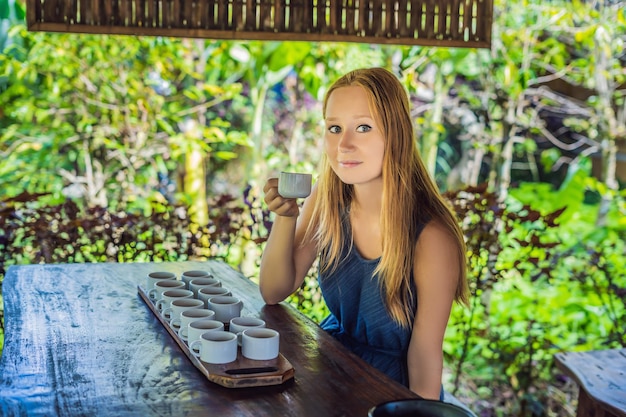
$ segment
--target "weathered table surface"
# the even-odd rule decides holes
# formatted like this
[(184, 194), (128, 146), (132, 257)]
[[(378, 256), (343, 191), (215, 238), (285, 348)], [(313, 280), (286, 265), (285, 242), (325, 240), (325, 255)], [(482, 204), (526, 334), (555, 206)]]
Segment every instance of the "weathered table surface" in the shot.
[(593, 351), (560, 353), (555, 356), (555, 362), (557, 366), (575, 380), (579, 386), (579, 393), (577, 411), (577, 417), (626, 417), (626, 349), (610, 349)]
[[(310, 320), (288, 305), (267, 306), (262, 302), (257, 285), (220, 261), (200, 262), (118, 264), (114, 263), (11, 266), (7, 272), (3, 285), (6, 341), (0, 364), (0, 416), (183, 416), (187, 415), (238, 416), (366, 416), (368, 409), (379, 403), (395, 399), (416, 397), (411, 391), (391, 380), (353, 355)], [(137, 293), (137, 285), (143, 285), (148, 272), (160, 270), (175, 272), (179, 277), (184, 270), (209, 269), (244, 302), (244, 314), (263, 318), (269, 327), (279, 330), (281, 335), (280, 352), (294, 365), (295, 377), (280, 385), (249, 388), (226, 388), (209, 381), (190, 361)]]

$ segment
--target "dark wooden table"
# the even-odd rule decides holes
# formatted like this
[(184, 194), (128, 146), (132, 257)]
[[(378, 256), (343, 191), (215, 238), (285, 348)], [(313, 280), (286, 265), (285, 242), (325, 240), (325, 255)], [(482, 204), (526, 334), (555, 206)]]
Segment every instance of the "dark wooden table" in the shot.
[(579, 387), (579, 393), (577, 411), (577, 417), (626, 417), (626, 349), (610, 349), (593, 351), (560, 353), (555, 356), (555, 362), (557, 366), (575, 380)]
[[(368, 409), (379, 403), (395, 399), (416, 397), (413, 393), (368, 365), (345, 349), (310, 320), (288, 305), (266, 306), (260, 297), (257, 285), (220, 261), (203, 262), (117, 264), (113, 263), (12, 266), (7, 272), (3, 285), (5, 324), (5, 343), (0, 365), (0, 416), (202, 416), (366, 416)], [(294, 366), (295, 376), (284, 384), (250, 388), (226, 388), (209, 381), (190, 361), (138, 294), (137, 285), (144, 285), (146, 273), (159, 270), (173, 271), (178, 275), (191, 269), (209, 269), (244, 302), (244, 314), (261, 317), (281, 334), (280, 351)]]

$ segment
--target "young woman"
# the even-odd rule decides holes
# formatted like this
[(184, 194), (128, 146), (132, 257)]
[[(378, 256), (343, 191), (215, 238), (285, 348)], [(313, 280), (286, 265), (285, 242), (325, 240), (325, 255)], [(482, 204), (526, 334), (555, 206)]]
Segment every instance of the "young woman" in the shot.
[(262, 258), (260, 273), (260, 291), (267, 304), (279, 303), (299, 288), (315, 259), (319, 256), (319, 285), (331, 313), (320, 325), (366, 361), (424, 398), (440, 399), (443, 363), (442, 344), (453, 301), (467, 302), (465, 242), (457, 221), (430, 178), (417, 150), (407, 94), (399, 80), (390, 72), (381, 68), (353, 70), (336, 81), (327, 92), (323, 106), (325, 125), (324, 143), (325, 147), (318, 180), (301, 211), (296, 200), (281, 197), (278, 192), (278, 180), (270, 177), (264, 188), (266, 205), (276, 216)]

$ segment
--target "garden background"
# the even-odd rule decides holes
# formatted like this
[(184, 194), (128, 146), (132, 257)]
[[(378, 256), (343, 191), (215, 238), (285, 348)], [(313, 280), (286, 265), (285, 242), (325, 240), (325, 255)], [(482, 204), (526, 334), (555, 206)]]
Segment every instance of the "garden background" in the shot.
[[(574, 416), (577, 387), (553, 366), (555, 352), (626, 347), (626, 190), (626, 48), (626, 2), (495, 1), (492, 49), (451, 48), (334, 43), (223, 41), (175, 38), (32, 33), (25, 28), (23, 0), (0, 0), (0, 283), (9, 265), (47, 262), (155, 262), (220, 257), (256, 281), (260, 256), (272, 219), (261, 201), (264, 179), (282, 170), (315, 171), (321, 148), (321, 100), (326, 87), (341, 74), (356, 67), (384, 66), (398, 75), (410, 93), (418, 141), (424, 160), (461, 220), (467, 239), (472, 298), (469, 307), (455, 306), (446, 335), (444, 385), (480, 416)], [(312, 268), (303, 288), (288, 301), (318, 322), (326, 313)], [(0, 352), (4, 331), (0, 326)]]

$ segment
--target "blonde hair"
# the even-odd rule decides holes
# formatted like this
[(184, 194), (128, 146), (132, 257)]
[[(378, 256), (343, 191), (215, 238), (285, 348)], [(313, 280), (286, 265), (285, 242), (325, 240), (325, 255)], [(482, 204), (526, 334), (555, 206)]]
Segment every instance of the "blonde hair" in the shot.
[[(383, 231), (381, 260), (375, 271), (380, 278), (387, 310), (395, 322), (405, 327), (411, 327), (414, 315), (411, 279), (414, 260), (414, 249), (418, 236), (420, 222), (427, 220), (439, 220), (457, 240), (457, 256), (461, 266), (455, 296), (456, 301), (466, 303), (468, 295), (466, 271), (465, 240), (456, 218), (428, 173), (420, 157), (415, 138), (407, 93), (398, 79), (390, 72), (382, 68), (370, 68), (351, 71), (337, 80), (326, 93), (323, 104), (323, 112), (325, 118), (328, 99), (337, 88), (349, 86), (361, 86), (366, 90), (372, 114), (381, 128), (386, 139), (382, 171), (383, 187), (381, 218), (381, 227)], [(339, 263), (345, 239), (342, 218), (348, 212), (354, 193), (353, 186), (342, 182), (332, 169), (326, 155), (322, 155), (316, 203), (305, 239), (313, 237), (321, 254), (320, 265), (322, 271), (332, 271)]]

